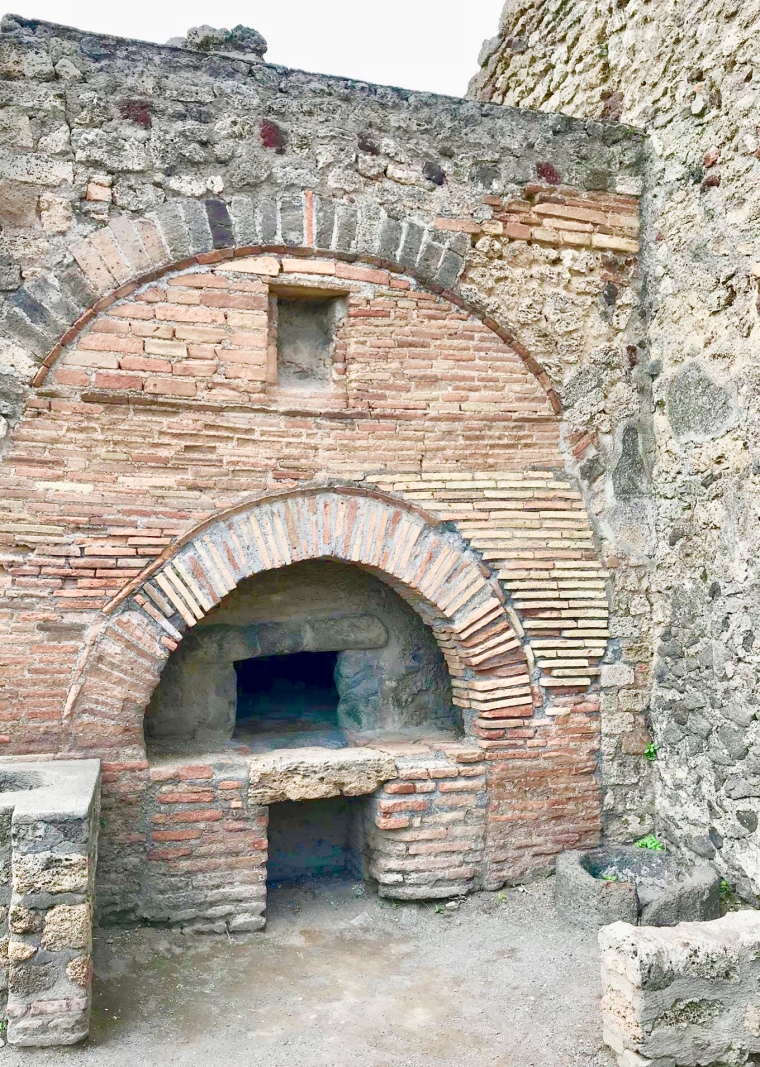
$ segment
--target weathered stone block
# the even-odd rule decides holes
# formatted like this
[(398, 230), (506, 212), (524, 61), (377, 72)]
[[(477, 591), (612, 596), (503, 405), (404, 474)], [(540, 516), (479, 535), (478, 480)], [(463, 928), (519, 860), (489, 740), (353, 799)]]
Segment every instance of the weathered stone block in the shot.
[[(90, 982), (89, 956), (74, 956), (75, 950), (90, 949), (99, 812), (100, 774), (98, 760), (0, 764), (0, 825), (10, 824), (12, 831), (8, 838), (12, 874), (8, 918), (9, 938), (2, 944), (8, 960), (8, 1040), (10, 1044), (39, 1046), (72, 1043), (88, 1035), (90, 996), (82, 991)], [(64, 893), (64, 902), (54, 903)]]
[(374, 792), (381, 783), (397, 776), (394, 758), (386, 753), (366, 748), (332, 750), (320, 748), (301, 748), (296, 750), (275, 752), (249, 758), (250, 778), (249, 799), (254, 803), (267, 804), (288, 800), (306, 800), (340, 795), (355, 796)]
[(638, 902), (635, 884), (626, 882), (606, 881), (594, 877), (582, 863), (583, 853), (573, 851), (564, 853), (557, 860), (555, 879), (555, 898), (558, 913), (577, 926), (600, 926), (619, 921), (635, 923), (638, 915)]
[(46, 913), (41, 939), (42, 945), (48, 949), (72, 948), (77, 949), (89, 947), (91, 939), (92, 919), (91, 908), (88, 903), (69, 905), (59, 905), (52, 908)]
[(673, 925), (683, 921), (716, 919), (720, 910), (720, 875), (707, 863), (687, 864), (670, 854), (628, 846), (606, 846), (584, 852), (572, 851), (562, 854), (556, 862), (555, 895), (558, 910), (568, 921), (581, 926), (603, 925), (618, 921), (657, 926)]
[(13, 864), (14, 887), (18, 893), (31, 895), (45, 893), (57, 894), (61, 893), (86, 892), (89, 874), (87, 856), (82, 854), (60, 855), (50, 852), (43, 852), (22, 856), (14, 857)]
[(619, 1067), (663, 1067), (729, 1067), (747, 1062), (747, 1056), (760, 1053), (760, 997), (758, 989), (760, 942), (760, 914), (743, 910), (706, 923), (683, 923), (672, 928), (638, 928), (618, 922), (599, 930), (602, 959), (604, 1039), (616, 1055)]

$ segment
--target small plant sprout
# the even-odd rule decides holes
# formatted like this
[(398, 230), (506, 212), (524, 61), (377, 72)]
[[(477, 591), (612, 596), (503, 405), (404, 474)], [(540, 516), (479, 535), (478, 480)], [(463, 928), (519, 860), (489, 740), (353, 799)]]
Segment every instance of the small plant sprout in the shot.
[(642, 838), (635, 842), (636, 847), (656, 851), (663, 851), (665, 847), (661, 841), (653, 833)]
[(658, 744), (651, 742), (645, 747), (644, 754), (645, 759), (651, 762), (657, 760), (658, 756)]
[(720, 883), (720, 891), (721, 895), (727, 895), (732, 893), (732, 886), (726, 879), (722, 879)]
[(612, 872), (607, 874), (602, 874), (601, 879), (606, 882), (618, 882), (618, 876)]

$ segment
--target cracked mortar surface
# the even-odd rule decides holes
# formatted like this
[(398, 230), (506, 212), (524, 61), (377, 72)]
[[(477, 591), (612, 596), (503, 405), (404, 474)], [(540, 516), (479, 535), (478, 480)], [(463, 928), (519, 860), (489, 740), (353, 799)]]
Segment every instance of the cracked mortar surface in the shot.
[(211, 1062), (238, 1062), (254, 1067), (335, 1067), (479, 1067), (609, 1067), (613, 1062), (602, 1048), (599, 1007), (600, 987), (596, 932), (574, 928), (554, 916), (552, 879), (498, 893), (476, 893), (455, 911), (438, 913), (428, 905), (391, 906), (370, 893), (356, 898), (353, 884), (335, 879), (283, 887), (272, 892), (266, 932), (228, 939), (188, 937), (158, 929), (101, 930), (96, 940), (96, 977), (91, 1040), (76, 1050), (3, 1050), (4, 1067), (59, 1067), (75, 1058), (82, 1067), (116, 1067), (126, 1063), (188, 1067)]

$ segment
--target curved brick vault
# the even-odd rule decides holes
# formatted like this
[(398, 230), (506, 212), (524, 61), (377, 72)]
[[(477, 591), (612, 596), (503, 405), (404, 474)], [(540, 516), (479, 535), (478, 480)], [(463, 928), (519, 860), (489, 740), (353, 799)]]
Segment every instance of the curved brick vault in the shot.
[(329, 255), (336, 259), (358, 260), (415, 278), (422, 285), (479, 318), (516, 352), (544, 389), (556, 414), (562, 407), (548, 375), (518, 340), (509, 324), (500, 323), (460, 291), (459, 283), (471, 237), (465, 234), (442, 231), (416, 219), (395, 220), (382, 209), (320, 198), (309, 191), (272, 200), (238, 194), (227, 201), (213, 198), (203, 201), (177, 198), (134, 220), (124, 214), (70, 248), (75, 262), (33, 278), (0, 304), (0, 337), (20, 346), (41, 365), (32, 383), (38, 387), (67, 344), (105, 308), (168, 272), (264, 252), (276, 252), (299, 256)]
[(304, 560), (323, 558), (359, 565), (381, 577), (409, 601), (432, 629), (449, 667), (455, 703), (463, 710), (468, 729), (477, 734), (479, 720), (484, 717), (492, 729), (495, 721), (531, 717), (532, 702), (528, 661), (514, 628), (520, 625), (505, 603), (498, 584), (458, 535), (422, 511), (383, 494), (334, 487), (285, 494), (242, 505), (191, 532), (113, 600), (84, 654), (66, 709), (73, 751), (94, 750), (105, 759), (144, 759), (143, 715), (163, 666), (184, 635), (243, 580), (260, 572)]

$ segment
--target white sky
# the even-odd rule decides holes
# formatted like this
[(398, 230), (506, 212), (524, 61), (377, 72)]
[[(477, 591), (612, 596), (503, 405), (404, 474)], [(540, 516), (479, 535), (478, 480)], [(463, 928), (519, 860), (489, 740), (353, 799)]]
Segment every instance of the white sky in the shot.
[(477, 56), (483, 39), (496, 35), (503, 0), (311, 0), (165, 0), (4, 0), (3, 8), (15, 14), (61, 23), (82, 29), (163, 43), (172, 36), (183, 36), (189, 27), (204, 24), (228, 28), (238, 24), (250, 26), (262, 33), (269, 43), (268, 61), (302, 69), (357, 78), (378, 83), (461, 96), (477, 67)]

